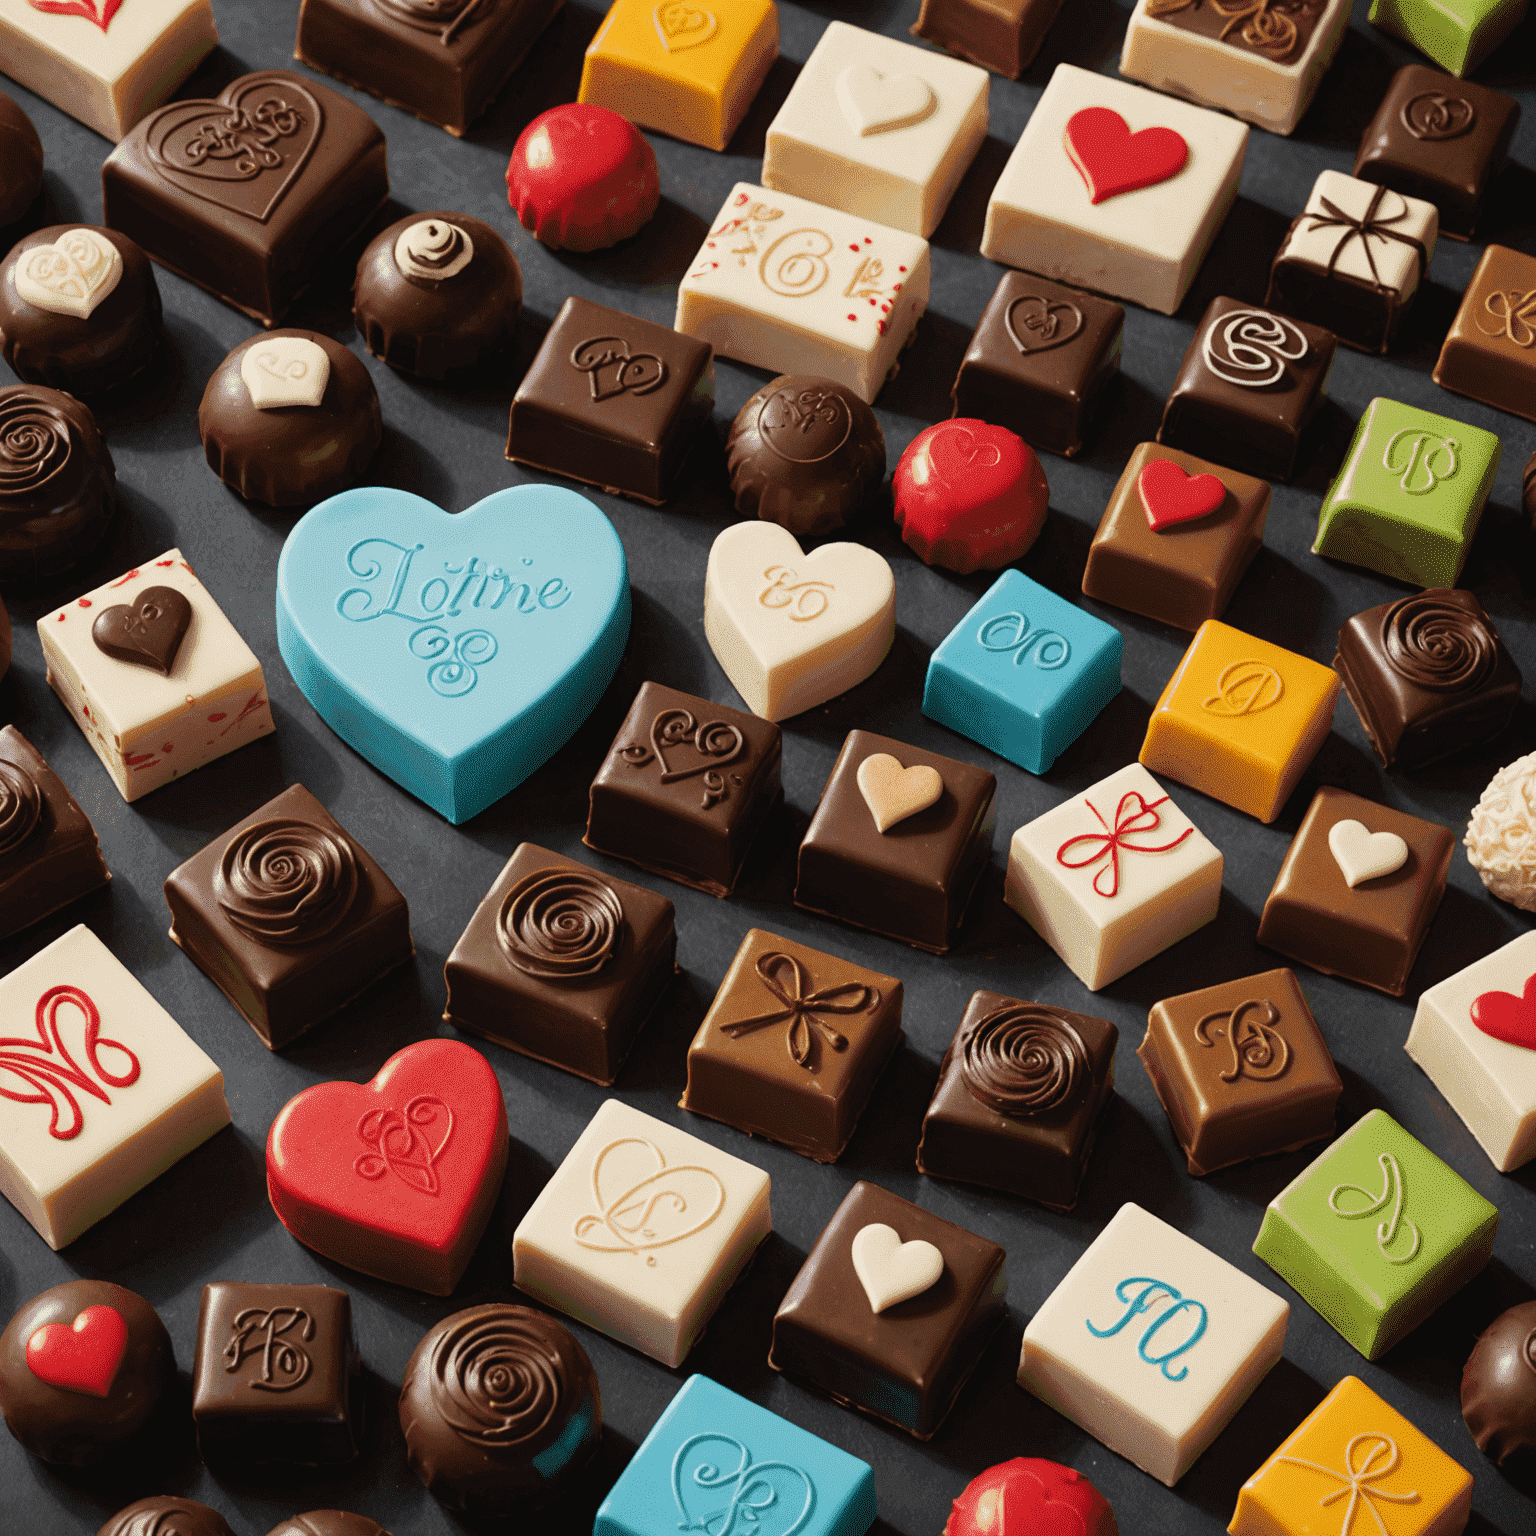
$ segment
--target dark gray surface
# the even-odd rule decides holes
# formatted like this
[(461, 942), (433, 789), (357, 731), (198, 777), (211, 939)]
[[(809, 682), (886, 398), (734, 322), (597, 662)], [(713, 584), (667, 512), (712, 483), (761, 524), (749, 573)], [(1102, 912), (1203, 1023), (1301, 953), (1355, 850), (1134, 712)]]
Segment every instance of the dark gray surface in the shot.
[[(181, 1435), (152, 1463), (112, 1477), (58, 1474), (0, 1435), (0, 1529), (37, 1536), (91, 1529), (133, 1496), (172, 1491), (214, 1503), (247, 1536), (300, 1509), (340, 1505), (371, 1514), (403, 1536), (459, 1530), (408, 1471), (393, 1406), (404, 1363), (423, 1330), (452, 1309), (512, 1294), (509, 1231), (605, 1095), (578, 1080), (487, 1046), (506, 1091), (514, 1144), (502, 1201), (466, 1278), (452, 1301), (431, 1300), (328, 1265), (286, 1236), (264, 1198), (263, 1144), (272, 1117), (296, 1090), (327, 1077), (367, 1078), (394, 1049), (441, 1028), (442, 961), (513, 846), (527, 837), (661, 889), (677, 903), (682, 976), (619, 1079), (621, 1097), (765, 1168), (773, 1175), (776, 1231), (680, 1373), (577, 1327), (601, 1375), (608, 1429), (587, 1501), (536, 1526), (576, 1532), (688, 1372), (699, 1369), (874, 1463), (884, 1530), (935, 1536), (967, 1478), (1012, 1454), (1046, 1455), (1080, 1467), (1109, 1496), (1126, 1536), (1219, 1532), (1243, 1480), (1340, 1377), (1358, 1373), (1476, 1474), (1474, 1532), (1536, 1530), (1536, 1503), (1477, 1454), (1456, 1408), (1460, 1368), (1480, 1327), (1536, 1287), (1536, 1167), (1502, 1178), (1402, 1048), (1417, 992), (1527, 929), (1526, 917), (1488, 897), (1458, 850), (1446, 899), (1403, 1002), (1302, 970), (1302, 980), (1346, 1083), (1341, 1124), (1380, 1104), (1499, 1205), (1504, 1216), (1490, 1269), (1380, 1362), (1369, 1366), (1249, 1252), (1265, 1202), (1308, 1161), (1301, 1153), (1191, 1180), (1134, 1051), (1154, 999), (1277, 964), (1252, 942), (1260, 907), (1314, 786), (1332, 782), (1459, 828), (1491, 771), (1536, 744), (1530, 704), (1498, 746), (1410, 778), (1381, 772), (1350, 704), (1281, 819), (1269, 828), (1178, 785), (1171, 791), (1226, 855), (1226, 891), (1217, 922), (1095, 997), (1000, 903), (1007, 838), (1015, 827), (1134, 758), (1151, 704), (1183, 651), (1183, 635), (1089, 603), (1126, 633), (1125, 691), (1041, 780), (924, 721), (918, 706), (926, 657), (989, 582), (925, 569), (880, 521), (859, 531), (897, 569), (899, 626), (893, 654), (868, 683), (786, 727), (786, 806), (760, 839), (737, 897), (723, 903), (581, 852), (586, 787), (638, 683), (647, 677), (736, 704), (700, 629), (708, 543), (733, 518), (717, 449), (696, 457), (683, 496), (660, 512), (598, 496), (626, 543), (635, 589), (634, 631), (621, 673), (586, 729), (527, 784), (461, 829), (450, 827), (361, 762), (321, 723), (291, 683), (274, 644), (273, 574), (292, 517), (244, 505), (204, 467), (194, 420), (203, 382), (251, 326), (231, 308), (160, 272), (174, 356), (135, 408), (104, 417), (129, 517), (115, 548), (76, 580), (12, 606), (18, 644), (0, 707), (41, 748), (92, 815), (115, 878), (110, 888), (0, 948), (6, 971), (79, 920), (89, 923), (223, 1067), (235, 1123), (58, 1256), (6, 1205), (0, 1207), (0, 1319), (37, 1291), (77, 1275), (108, 1277), (146, 1294), (171, 1328), (186, 1387), (201, 1283), (211, 1278), (335, 1282), (351, 1291), (368, 1380), (367, 1453), (343, 1472), (214, 1478)], [(903, 37), (917, 0), (783, 5), (783, 56), (727, 156), (657, 138), (665, 200), (648, 230), (618, 251), (567, 259), (539, 248), (509, 217), (501, 178), (515, 135), (536, 112), (573, 96), (598, 7), (571, 3), (471, 139), (463, 143), (360, 94), (387, 133), (400, 208), (460, 208), (503, 229), (522, 263), (530, 303), (515, 373), (467, 396), (413, 383), (370, 359), (388, 429), (374, 477), (458, 508), (529, 476), (503, 462), (506, 402), (552, 314), (571, 291), (670, 324), (674, 286), (734, 179), (757, 179), (765, 128), (827, 20), (835, 16)], [(1021, 1327), (1123, 1199), (1135, 1199), (1292, 1300), (1286, 1357), (1176, 1491), (1167, 1491), (1012, 1384)], [(206, 978), (169, 943), (160, 881), (181, 860), (292, 781), (310, 787), (382, 863), (410, 900), (418, 962), (281, 1057), (270, 1055)], [(851, 1181), (864, 1176), (1005, 1244), (1010, 1254), (1010, 1322), (940, 1434), (926, 1447), (777, 1378), (765, 1363), (772, 1310)], [(278, 733), (128, 808), (45, 683), (33, 622), (42, 611), (177, 542), (264, 662)], [(856, 958), (905, 980), (907, 1045), (885, 1076), (842, 1163), (827, 1169), (677, 1110), (686, 1046), (743, 932), (754, 923)], [(1401, 345), (1390, 360), (1340, 353), (1326, 418), (1297, 485), (1277, 490), (1264, 549), (1227, 612), (1229, 622), (1326, 662), (1341, 620), (1406, 589), (1308, 553), (1319, 496), (1366, 401), (1382, 393), (1497, 431), (1505, 458), (1465, 575), (1536, 683), (1531, 550), (1519, 516), (1519, 470), (1536, 445), (1536, 427), (1438, 390), (1428, 374), (1481, 246), (1443, 242)], [(997, 845), (957, 953), (941, 960), (798, 913), (790, 904), (794, 849), (846, 730), (857, 724), (986, 765), (1000, 775)], [(1076, 1211), (1067, 1216), (915, 1175), (912, 1155), (939, 1058), (972, 990), (982, 986), (1109, 1016), (1120, 1025), (1120, 1092)], [(1047, 456), (1053, 511), (1025, 571), (1076, 600), (1088, 541), (1130, 447), (1151, 435), (1196, 317), (1217, 292), (1260, 301), (1269, 257), (1321, 167), (1344, 169), (1393, 68), (1417, 55), (1368, 26), (1360, 0), (1338, 62), (1293, 140), (1252, 132), (1239, 201), (1179, 316), (1128, 311), (1123, 377), (1090, 452), (1074, 463)], [(988, 192), (1052, 67), (1063, 59), (1112, 73), (1128, 11), (1101, 0), (1070, 0), (1026, 81), (993, 80), (991, 133), (937, 235), (931, 309), (880, 407), (892, 464), (913, 434), (949, 413), (947, 391), (965, 343), (1001, 271), (976, 254)], [(1536, 24), (1529, 20), (1478, 79), (1519, 93), (1526, 111), (1487, 235), (1536, 253)], [(295, 0), (214, 0), (225, 45), (184, 94), (210, 94), (232, 74), (289, 62)], [(6, 82), (42, 132), (56, 218), (97, 220), (103, 139)], [(328, 331), (359, 351), (339, 273), (291, 322)], [(715, 434), (767, 375), (721, 364)]]

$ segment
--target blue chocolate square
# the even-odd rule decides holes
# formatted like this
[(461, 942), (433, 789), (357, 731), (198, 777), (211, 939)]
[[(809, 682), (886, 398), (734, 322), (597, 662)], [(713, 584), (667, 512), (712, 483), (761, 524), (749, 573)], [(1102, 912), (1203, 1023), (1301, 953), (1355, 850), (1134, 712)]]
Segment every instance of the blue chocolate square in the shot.
[(646, 1438), (598, 1510), (592, 1536), (678, 1536), (689, 1531), (708, 1536), (863, 1536), (877, 1516), (873, 1472), (871, 1466), (699, 1374), (688, 1379)]
[(922, 713), (1033, 773), (1044, 773), (1119, 691), (1123, 638), (1119, 631), (1013, 569), (1006, 570), (933, 653), (927, 673)]

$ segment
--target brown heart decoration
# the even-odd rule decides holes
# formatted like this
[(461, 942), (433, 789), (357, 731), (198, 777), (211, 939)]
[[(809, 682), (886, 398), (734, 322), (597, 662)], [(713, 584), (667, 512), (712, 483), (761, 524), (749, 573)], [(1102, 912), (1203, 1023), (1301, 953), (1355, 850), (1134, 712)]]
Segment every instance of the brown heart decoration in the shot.
[(115, 605), (104, 610), (97, 616), (92, 628), (93, 641), (107, 655), (130, 664), (149, 667), (168, 677), (192, 617), (191, 605), (183, 593), (171, 587), (157, 586), (146, 589), (135, 604)]
[(1053, 349), (1073, 340), (1083, 329), (1085, 322), (1083, 313), (1075, 304), (1065, 301), (1049, 301), (1039, 295), (1021, 295), (1010, 304), (1005, 314), (1005, 327), (1011, 340), (1023, 355)]

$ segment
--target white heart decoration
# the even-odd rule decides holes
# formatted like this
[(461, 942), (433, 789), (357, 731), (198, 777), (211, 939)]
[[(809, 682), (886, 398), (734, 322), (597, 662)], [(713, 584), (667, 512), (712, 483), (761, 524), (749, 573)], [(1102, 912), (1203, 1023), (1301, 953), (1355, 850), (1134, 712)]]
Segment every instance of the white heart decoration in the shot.
[(944, 782), (940, 772), (928, 766), (904, 767), (893, 755), (875, 752), (859, 764), (856, 777), (859, 788), (880, 832), (885, 833), (890, 827), (935, 804), (943, 794)]
[(121, 254), (113, 242), (90, 228), (75, 228), (62, 235), (55, 243), (37, 246), (24, 253), (13, 270), (17, 296), (35, 308), (86, 320), (117, 287), (124, 269)]
[(875, 1313), (922, 1294), (938, 1281), (944, 1270), (944, 1256), (936, 1246), (924, 1240), (902, 1241), (894, 1228), (882, 1223), (872, 1223), (861, 1228), (854, 1236), (850, 1251), (855, 1272)]
[(1408, 848), (1405, 840), (1396, 834), (1386, 832), (1372, 833), (1358, 820), (1346, 819), (1334, 824), (1329, 833), (1329, 848), (1348, 885), (1353, 888), (1365, 881), (1379, 878), (1399, 870), (1407, 860)]
[(838, 75), (836, 90), (840, 106), (851, 127), (865, 137), (917, 124), (928, 118), (937, 108), (937, 98), (931, 86), (919, 76), (907, 73), (884, 75), (869, 65), (850, 65)]
[(240, 372), (255, 407), (260, 410), (295, 406), (316, 407), (322, 402), (329, 378), (330, 360), (324, 349), (315, 342), (300, 336), (281, 336), (258, 341), (247, 349), (241, 360)]

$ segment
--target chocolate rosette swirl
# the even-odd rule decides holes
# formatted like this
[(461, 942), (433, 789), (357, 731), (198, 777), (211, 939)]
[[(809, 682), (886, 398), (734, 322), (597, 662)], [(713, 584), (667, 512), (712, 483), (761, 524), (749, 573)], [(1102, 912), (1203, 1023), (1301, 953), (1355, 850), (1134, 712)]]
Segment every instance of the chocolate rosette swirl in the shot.
[(510, 890), (502, 902), (497, 924), (498, 938), (511, 963), (528, 975), (547, 980), (569, 980), (597, 975), (613, 961), (622, 939), (624, 915), (618, 893), (598, 875), (577, 869), (545, 869), (529, 875)]
[(214, 879), (214, 893), (220, 909), (231, 924), (261, 944), (301, 947), (332, 932), (343, 922), (355, 900), (361, 879), (355, 854), (347, 839), (304, 820), (278, 818), (257, 823), (235, 835), (226, 847)]
[(1432, 692), (1472, 692), (1484, 684), (1497, 666), (1497, 640), (1482, 617), (1431, 591), (1401, 599), (1390, 606), (1382, 618), (1382, 644), (1392, 667), (1416, 687)]
[(539, 1434), (558, 1413), (570, 1390), (561, 1353), (549, 1347), (543, 1321), (514, 1307), (490, 1306), (461, 1313), (443, 1325), (432, 1350), (429, 1365), (431, 1395), (441, 1419), (464, 1439), (488, 1449), (517, 1445)]
[(27, 841), (37, 828), (42, 817), (44, 799), (33, 776), (23, 766), (0, 759), (0, 862), (4, 861)]
[(962, 1049), (961, 1076), (970, 1095), (996, 1113), (1013, 1118), (1027, 1118), (1075, 1105), (1091, 1075), (1087, 1048), (1074, 1026), (1051, 1009), (1029, 1004), (1012, 1004), (992, 1010), (979, 1021), (966, 1038)]
[(0, 393), (0, 498), (34, 498), (67, 467), (73, 447), (71, 425), (63, 410), (50, 398), (55, 391), (24, 387)]

